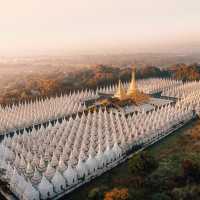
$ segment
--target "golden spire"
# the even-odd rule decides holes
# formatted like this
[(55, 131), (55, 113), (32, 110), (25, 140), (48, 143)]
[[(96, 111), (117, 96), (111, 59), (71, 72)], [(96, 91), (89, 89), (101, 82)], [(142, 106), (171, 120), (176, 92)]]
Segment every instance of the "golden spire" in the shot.
[(135, 71), (136, 69), (134, 65), (132, 65), (132, 76), (129, 88), (128, 87), (127, 95), (131, 96), (136, 94), (137, 88), (135, 77)]
[(118, 87), (116, 93), (114, 94), (114, 98), (115, 97), (121, 100), (125, 98), (126, 97), (126, 93), (121, 82), (121, 80), (119, 80)]

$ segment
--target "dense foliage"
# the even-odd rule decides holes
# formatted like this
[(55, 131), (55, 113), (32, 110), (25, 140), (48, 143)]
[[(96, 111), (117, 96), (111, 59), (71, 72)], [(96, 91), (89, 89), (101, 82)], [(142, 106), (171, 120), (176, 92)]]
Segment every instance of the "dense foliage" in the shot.
[[(28, 100), (35, 99), (39, 97), (53, 96), (57, 94), (66, 93), (70, 91), (83, 89), (86, 88), (95, 88), (98, 86), (109, 85), (107, 84), (117, 83), (119, 78), (124, 81), (130, 80), (131, 74), (131, 69), (126, 67), (116, 67), (105, 65), (97, 65), (88, 68), (84, 68), (70, 72), (66, 73), (61, 71), (57, 71), (52, 74), (51, 73), (45, 74), (31, 74), (31, 76), (24, 77), (19, 81), (14, 84), (10, 83), (11, 86), (5, 88), (7, 89), (1, 93), (0, 98), (0, 104), (4, 105), (18, 102)], [(161, 68), (153, 66), (148, 66), (137, 69), (136, 76), (138, 78), (161, 77), (169, 77), (185, 81), (190, 80), (200, 80), (200, 65), (196, 64), (190, 65), (182, 64), (178, 64), (168, 68)]]
[(114, 188), (114, 189), (110, 191), (105, 193), (105, 195), (104, 200), (128, 200), (129, 197), (128, 190), (129, 189), (125, 188), (120, 189)]
[(133, 156), (129, 161), (129, 169), (133, 175), (137, 175), (144, 176), (151, 173), (154, 170), (158, 167), (158, 164), (154, 157), (146, 152), (142, 152)]

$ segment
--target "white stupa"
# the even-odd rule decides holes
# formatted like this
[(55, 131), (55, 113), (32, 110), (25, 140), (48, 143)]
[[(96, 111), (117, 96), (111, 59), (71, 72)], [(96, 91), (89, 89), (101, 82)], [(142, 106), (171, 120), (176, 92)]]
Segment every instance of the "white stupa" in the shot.
[(64, 178), (57, 169), (51, 181), (54, 186), (55, 192), (59, 193), (63, 192), (66, 188), (66, 182)]
[(77, 179), (78, 175), (76, 170), (72, 168), (71, 164), (69, 163), (68, 162), (68, 167), (67, 168), (64, 172), (63, 175), (66, 180), (68, 185), (72, 185), (76, 183), (77, 181)]
[(45, 176), (43, 176), (41, 181), (38, 186), (38, 189), (41, 195), (41, 198), (44, 199), (50, 198), (54, 196), (53, 185), (49, 182)]
[(23, 200), (39, 200), (40, 199), (39, 192), (34, 188), (30, 182), (29, 181), (26, 185), (25, 192), (24, 190), (23, 196)]

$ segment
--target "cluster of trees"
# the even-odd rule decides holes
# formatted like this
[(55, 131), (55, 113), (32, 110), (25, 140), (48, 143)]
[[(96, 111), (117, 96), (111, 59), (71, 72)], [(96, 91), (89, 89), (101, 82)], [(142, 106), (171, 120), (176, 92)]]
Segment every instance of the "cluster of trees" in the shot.
[(123, 188), (119, 189), (117, 188), (115, 188), (110, 191), (105, 193), (105, 195), (104, 200), (128, 200), (129, 196), (128, 190), (127, 188)]
[[(102, 86), (110, 84), (117, 83), (119, 79), (126, 81), (131, 78), (131, 69), (124, 67), (116, 67), (104, 65), (96, 65), (98, 66), (87, 68), (83, 68), (77, 71), (71, 72), (66, 73), (61, 71), (45, 74), (37, 74), (24, 77), (23, 75), (20, 81), (13, 84), (0, 95), (0, 104), (5, 105), (27, 100), (33, 100), (39, 97), (52, 96), (58, 95), (62, 93), (69, 93), (69, 91), (78, 90), (88, 88), (94, 89), (98, 86)], [(143, 68), (137, 70), (136, 74), (137, 78), (160, 77), (160, 76), (165, 77), (169, 75), (166, 70), (161, 70), (155, 67), (149, 67)]]
[(175, 187), (172, 188), (171, 192), (171, 196), (172, 196), (174, 200), (189, 200), (187, 199), (195, 200), (199, 200), (200, 196), (200, 165), (195, 160), (191, 160), (187, 159), (182, 161), (181, 166), (182, 171), (181, 176), (179, 176), (175, 177)]
[(150, 153), (142, 152), (135, 155), (129, 160), (128, 164), (128, 168), (131, 174), (130, 181), (127, 186), (122, 183), (118, 185), (118, 187), (104, 189), (98, 187), (91, 190), (88, 194), (88, 199), (91, 200), (142, 200), (146, 199), (155, 200), (189, 200), (187, 199), (195, 200), (199, 200), (200, 196), (200, 164), (192, 159), (186, 159), (181, 162), (179, 174), (170, 174), (171, 172), (166, 169), (161, 169), (158, 161)]
[(88, 199), (91, 200), (127, 200), (131, 199), (130, 196), (130, 195), (127, 188), (113, 188), (112, 190), (104, 192), (99, 189), (101, 188), (94, 188), (89, 192), (88, 197)]
[(94, 188), (89, 192), (88, 197), (89, 200), (125, 200), (140, 199), (144, 195), (137, 192), (137, 189), (143, 187), (144, 185), (144, 181), (146, 176), (150, 174), (155, 170), (158, 168), (158, 161), (151, 155), (146, 152), (142, 152), (135, 155), (130, 159), (128, 167), (133, 177), (132, 178), (130, 183), (129, 184), (136, 190), (130, 190), (130, 188), (127, 188), (122, 185), (118, 188), (114, 188), (109, 191), (102, 190), (101, 188)]
[(158, 163), (153, 156), (147, 153), (147, 152), (143, 152), (135, 155), (130, 159), (128, 165), (129, 163), (129, 169), (133, 175), (138, 176), (143, 176), (147, 175), (151, 173), (156, 169), (158, 168)]
[[(101, 86), (110, 84), (117, 83), (119, 78), (123, 81), (130, 80), (131, 76), (131, 68), (123, 67), (116, 67), (104, 65), (98, 65), (93, 67), (87, 68), (83, 68), (77, 71), (71, 72), (66, 73), (61, 71), (55, 72), (52, 74), (35, 75), (31, 75), (31, 77), (22, 77), (22, 80), (14, 85), (6, 91), (0, 95), (0, 104), (4, 105), (14, 103), (21, 101), (35, 99), (39, 97), (46, 96), (53, 96), (58, 95), (61, 93), (67, 93), (73, 90), (78, 90), (86, 88), (96, 88), (97, 86)], [(163, 68), (163, 69), (153, 66), (138, 68), (136, 72), (136, 78), (162, 77), (170, 77), (183, 80), (200, 80), (200, 65), (196, 64), (190, 65), (180, 64), (167, 68)]]
[(187, 81), (200, 80), (200, 65), (196, 63), (195, 63), (191, 65), (182, 64), (178, 64), (169, 68), (170, 73), (173, 78), (185, 81)]

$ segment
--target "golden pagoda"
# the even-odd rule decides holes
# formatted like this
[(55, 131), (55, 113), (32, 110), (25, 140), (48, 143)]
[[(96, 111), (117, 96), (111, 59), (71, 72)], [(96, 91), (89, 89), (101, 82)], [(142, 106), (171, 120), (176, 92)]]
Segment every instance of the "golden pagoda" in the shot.
[(137, 86), (135, 76), (135, 71), (136, 69), (134, 65), (132, 65), (132, 76), (130, 84), (128, 89), (126, 93), (122, 85), (121, 81), (119, 81), (119, 84), (116, 93), (114, 94), (114, 98), (116, 98), (121, 101), (131, 101), (135, 104), (139, 104), (147, 102), (149, 100), (149, 96), (148, 95), (141, 92), (137, 89)]
[(132, 76), (129, 88), (128, 87), (127, 95), (130, 96), (134, 96), (137, 92), (137, 87), (135, 77), (135, 67), (136, 66), (132, 65)]
[(119, 99), (120, 100), (124, 100), (125, 99), (127, 95), (126, 96), (126, 92), (121, 82), (121, 80), (119, 80), (118, 87), (116, 93), (115, 92), (114, 97)]
[(109, 108), (107, 109), (114, 107), (119, 110), (123, 109), (122, 108), (122, 107), (132, 105), (132, 104), (136, 105), (136, 106), (141, 104), (146, 103), (149, 101), (149, 95), (142, 92), (138, 90), (136, 81), (135, 76), (135, 66), (132, 65), (132, 76), (130, 84), (128, 89), (126, 90), (128, 91), (125, 90), (121, 81), (120, 79), (118, 85), (116, 92), (115, 91), (114, 95), (100, 94), (100, 97), (93, 102), (88, 106), (89, 111), (93, 111), (100, 108)]

